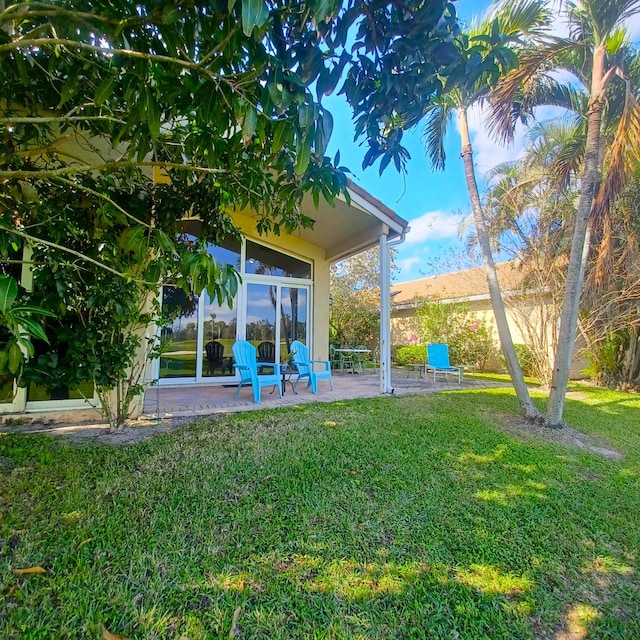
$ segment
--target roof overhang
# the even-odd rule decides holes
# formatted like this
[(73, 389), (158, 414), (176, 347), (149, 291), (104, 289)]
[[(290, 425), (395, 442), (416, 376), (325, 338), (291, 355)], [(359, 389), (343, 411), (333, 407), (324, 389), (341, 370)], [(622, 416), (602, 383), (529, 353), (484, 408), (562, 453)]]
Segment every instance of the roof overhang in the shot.
[(323, 249), (327, 260), (332, 262), (347, 258), (377, 245), (381, 235), (386, 235), (391, 239), (402, 235), (409, 223), (357, 185), (349, 181), (348, 190), (351, 202), (347, 203), (344, 197), (337, 198), (333, 207), (322, 198), (316, 210), (310, 194), (303, 199), (303, 211), (315, 221), (312, 229), (301, 229), (295, 232), (295, 235)]

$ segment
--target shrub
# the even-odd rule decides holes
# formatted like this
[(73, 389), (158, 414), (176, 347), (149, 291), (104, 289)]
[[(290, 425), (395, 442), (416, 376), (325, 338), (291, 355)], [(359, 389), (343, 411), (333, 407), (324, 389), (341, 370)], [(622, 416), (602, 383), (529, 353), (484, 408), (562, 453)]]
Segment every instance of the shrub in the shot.
[[(527, 344), (514, 344), (515, 351), (523, 373), (526, 376), (537, 378), (539, 377), (536, 370), (536, 360), (532, 350)], [(500, 357), (502, 368), (507, 371), (506, 361), (502, 353)]]
[(443, 303), (439, 301), (427, 301), (419, 304), (417, 314), (420, 321), (420, 337), (424, 344), (435, 343), (448, 343), (451, 364), (464, 366), (483, 371), (487, 369), (496, 360), (497, 346), (485, 321), (469, 310), (467, 303)]
[(418, 345), (409, 345), (407, 346), (399, 346), (394, 349), (393, 362), (399, 366), (403, 366), (409, 364), (424, 364), (426, 361), (426, 347)]

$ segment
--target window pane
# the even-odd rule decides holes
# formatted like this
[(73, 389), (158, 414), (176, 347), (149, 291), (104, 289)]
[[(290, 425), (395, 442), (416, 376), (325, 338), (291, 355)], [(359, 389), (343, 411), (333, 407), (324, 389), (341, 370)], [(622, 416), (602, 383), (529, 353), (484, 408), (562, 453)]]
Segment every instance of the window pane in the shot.
[(306, 344), (307, 326), (307, 289), (303, 288), (286, 287), (282, 287), (281, 292), (281, 311), (280, 316), (281, 328), (280, 326), (281, 338), (280, 353), (281, 357), (290, 352), (290, 345), (296, 339)]
[(160, 358), (160, 378), (195, 377), (196, 373), (197, 339), (197, 322), (198, 300), (197, 295), (191, 298), (181, 289), (175, 287), (167, 286), (163, 288), (162, 307), (163, 314), (176, 318), (162, 329), (162, 337), (170, 341), (164, 354)]
[(6, 373), (4, 374), (0, 374), (0, 403), (9, 403), (13, 401), (14, 391), (14, 375)]
[[(250, 284), (247, 287), (247, 305), (246, 338), (257, 348), (257, 362), (276, 362), (276, 312), (277, 290), (275, 286)], [(273, 367), (259, 367), (258, 373), (273, 373)]]
[(209, 300), (209, 304), (205, 305), (204, 313), (203, 334), (202, 375), (205, 377), (230, 375), (234, 374), (232, 354), (232, 346), (236, 338), (237, 322), (237, 311), (235, 301), (233, 308), (229, 309), (227, 305), (219, 306), (216, 300), (211, 298), (205, 293), (204, 301)]
[(308, 263), (247, 240), (247, 252), (245, 266), (245, 272), (249, 274), (266, 275), (284, 277), (291, 277), (311, 279), (311, 265)]
[(276, 287), (267, 285), (249, 284), (247, 287), (247, 312), (246, 339), (257, 347), (262, 342), (268, 341), (275, 342), (276, 316)]
[(241, 268), (241, 243), (233, 239), (229, 239), (222, 242), (221, 246), (209, 245), (207, 249), (210, 254), (222, 265), (231, 264), (239, 273)]
[(93, 398), (94, 390), (92, 382), (84, 382), (79, 385), (79, 387), (71, 389), (66, 386), (61, 386), (51, 390), (48, 390), (43, 387), (31, 383), (27, 388), (27, 402), (38, 401), (61, 400)]

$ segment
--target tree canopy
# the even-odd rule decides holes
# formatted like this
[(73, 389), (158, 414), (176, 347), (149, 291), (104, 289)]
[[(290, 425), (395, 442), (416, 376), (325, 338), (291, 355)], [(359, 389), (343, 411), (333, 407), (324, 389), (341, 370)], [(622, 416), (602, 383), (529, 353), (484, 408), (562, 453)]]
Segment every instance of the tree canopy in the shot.
[[(31, 261), (35, 287), (32, 295), (20, 291), (14, 304), (30, 303), (20, 317), (37, 318), (33, 304), (57, 314), (45, 320), (50, 347), (41, 341), (20, 382), (49, 386), (90, 381), (106, 393), (121, 381), (141, 344), (140, 329), (155, 317), (148, 305), (162, 283), (171, 282), (193, 295), (205, 289), (220, 301), (232, 299), (238, 282), (232, 266), (218, 264), (206, 247), (238, 233), (229, 214), (233, 210), (251, 210), (259, 233), (282, 233), (313, 224), (313, 213), (300, 208), (304, 193), (311, 192), (315, 204), (347, 193), (347, 169), (325, 155), (334, 120), (322, 103), (323, 96), (341, 91), (352, 109), (357, 135), (368, 147), (363, 164), (403, 168), (408, 154), (402, 146), (402, 132), (422, 116), (424, 104), (450, 84), (462, 81), (454, 5), (443, 0), (343, 0), (296, 2), (289, 0), (230, 0), (198, 1), (56, 0), (0, 4), (0, 262), (2, 272), (15, 278), (16, 263)], [(42, 336), (35, 319), (26, 335), (15, 323), (0, 327), (0, 364), (21, 377), (20, 344)], [(202, 221), (198, 237), (187, 236), (180, 222), (187, 215)], [(3, 314), (14, 313), (13, 303), (2, 308)]]

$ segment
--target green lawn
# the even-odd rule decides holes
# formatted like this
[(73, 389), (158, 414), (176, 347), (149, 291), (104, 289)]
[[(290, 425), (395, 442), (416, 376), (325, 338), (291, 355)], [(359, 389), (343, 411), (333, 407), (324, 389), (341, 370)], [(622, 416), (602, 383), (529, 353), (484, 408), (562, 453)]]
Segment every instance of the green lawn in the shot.
[[(517, 439), (493, 427), (516, 412), (515, 396), (506, 389), (305, 405), (280, 410), (251, 412), (209, 421), (129, 447), (73, 446), (55, 438), (0, 435), (0, 638), (100, 638), (100, 626), (130, 638), (228, 638), (236, 610), (242, 638), (362, 638), (489, 639), (554, 638), (558, 640), (640, 638), (640, 584), (638, 558), (640, 547), (640, 397), (576, 386), (581, 395), (568, 401), (566, 417), (576, 427), (603, 438), (626, 456), (616, 461), (531, 438)], [(18, 576), (12, 570), (40, 565), (47, 573)]]

